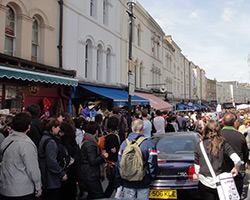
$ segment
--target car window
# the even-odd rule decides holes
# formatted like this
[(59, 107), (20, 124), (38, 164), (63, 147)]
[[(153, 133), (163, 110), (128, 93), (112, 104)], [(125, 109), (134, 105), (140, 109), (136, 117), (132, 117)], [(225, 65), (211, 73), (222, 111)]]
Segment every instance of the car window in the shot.
[(158, 141), (156, 148), (157, 148), (159, 154), (164, 153), (162, 154), (171, 153), (188, 153), (193, 152), (197, 144), (197, 142), (194, 137), (185, 137), (187, 136), (181, 137), (171, 136), (167, 136)]

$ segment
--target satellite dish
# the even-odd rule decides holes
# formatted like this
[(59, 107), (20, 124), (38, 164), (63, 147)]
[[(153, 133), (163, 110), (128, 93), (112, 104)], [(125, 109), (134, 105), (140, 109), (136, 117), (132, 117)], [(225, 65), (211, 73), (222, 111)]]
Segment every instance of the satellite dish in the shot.
[(164, 86), (163, 85), (160, 89), (160, 92), (163, 93), (167, 92), (167, 88)]

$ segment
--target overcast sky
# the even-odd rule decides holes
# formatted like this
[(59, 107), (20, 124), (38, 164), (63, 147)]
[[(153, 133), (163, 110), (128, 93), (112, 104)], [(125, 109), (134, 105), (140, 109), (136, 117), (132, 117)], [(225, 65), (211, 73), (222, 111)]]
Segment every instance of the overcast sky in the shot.
[(157, 22), (162, 28), (166, 35), (172, 35), (172, 38), (178, 45), (182, 49), (182, 53), (191, 61), (206, 71), (206, 76), (211, 79), (215, 78), (219, 81), (228, 81), (235, 80), (241, 82), (249, 82), (249, 78), (250, 66), (247, 61), (250, 53), (250, 0), (137, 0), (144, 8)]

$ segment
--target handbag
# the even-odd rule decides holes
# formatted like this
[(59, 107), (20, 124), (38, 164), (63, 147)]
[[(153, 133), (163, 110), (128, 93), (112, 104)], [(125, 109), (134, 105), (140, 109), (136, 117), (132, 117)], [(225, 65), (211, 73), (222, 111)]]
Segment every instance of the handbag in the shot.
[(203, 142), (200, 142), (200, 145), (201, 151), (205, 159), (206, 163), (213, 178), (216, 184), (216, 186), (218, 194), (220, 200), (239, 200), (240, 198), (233, 178), (231, 173), (227, 173), (227, 172), (222, 173), (217, 176), (216, 176), (211, 164), (209, 160), (206, 152), (204, 148)]

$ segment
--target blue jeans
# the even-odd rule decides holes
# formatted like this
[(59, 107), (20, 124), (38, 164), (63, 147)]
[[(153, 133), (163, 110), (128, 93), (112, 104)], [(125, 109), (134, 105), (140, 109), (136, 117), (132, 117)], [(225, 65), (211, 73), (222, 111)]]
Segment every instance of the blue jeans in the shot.
[(149, 188), (143, 189), (126, 188), (124, 188), (124, 189), (124, 199), (135, 199), (148, 200), (149, 198)]

